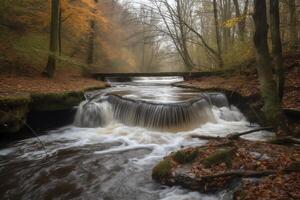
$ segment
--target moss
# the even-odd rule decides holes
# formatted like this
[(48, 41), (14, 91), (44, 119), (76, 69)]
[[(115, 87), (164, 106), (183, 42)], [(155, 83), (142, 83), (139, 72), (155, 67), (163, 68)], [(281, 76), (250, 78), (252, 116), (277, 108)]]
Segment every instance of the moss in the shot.
[(107, 83), (103, 83), (103, 85), (99, 86), (90, 87), (85, 89), (84, 92), (87, 92), (97, 90), (103, 89), (109, 86), (108, 85)]
[(5, 97), (0, 97), (0, 133), (14, 133), (18, 131), (23, 127), (24, 123), (24, 121), (26, 121), (27, 114), (29, 110), (28, 106), (30, 101), (30, 96), (28, 95), (17, 95), (13, 96)]
[(162, 161), (157, 165), (153, 168), (152, 175), (153, 179), (158, 180), (162, 180), (167, 178), (171, 175), (172, 165), (171, 161), (168, 160), (164, 160)]
[(196, 149), (192, 151), (178, 151), (173, 154), (172, 157), (175, 161), (181, 164), (189, 163), (193, 161), (197, 158), (198, 154), (199, 153), (197, 149)]
[(230, 168), (232, 163), (231, 162), (233, 154), (233, 149), (219, 149), (212, 154), (202, 160), (201, 163), (207, 168), (224, 162), (228, 168)]
[(16, 50), (17, 56), (23, 60), (23, 62), (28, 62), (32, 66), (38, 68), (42, 65), (48, 54), (47, 53), (48, 40), (47, 35), (43, 34), (35, 33), (26, 33), (21, 36), (15, 38), (12, 42), (13, 45), (15, 50)]
[(239, 190), (235, 192), (234, 195), (233, 199), (236, 200), (244, 200), (245, 199), (247, 195), (245, 191)]
[(38, 93), (32, 94), (32, 102), (31, 100), (30, 108), (35, 111), (53, 111), (71, 109), (75, 106), (77, 106), (80, 102), (84, 100), (84, 94), (83, 90), (78, 92), (74, 92), (54, 93), (45, 93), (47, 94), (42, 93)]
[(31, 99), (29, 94), (21, 94), (19, 95), (2, 96), (2, 98), (0, 95), (0, 109), (3, 110), (10, 110), (10, 108), (12, 108), (16, 106), (21, 106), (29, 104), (29, 103)]

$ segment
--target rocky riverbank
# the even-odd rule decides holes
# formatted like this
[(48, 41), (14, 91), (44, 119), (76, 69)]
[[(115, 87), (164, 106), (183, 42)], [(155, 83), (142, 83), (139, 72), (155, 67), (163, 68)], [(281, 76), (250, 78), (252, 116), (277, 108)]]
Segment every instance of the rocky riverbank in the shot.
[[(257, 122), (262, 125), (266, 125), (265, 119), (262, 111), (263, 105), (260, 94), (259, 83), (255, 72), (236, 72), (234, 73), (205, 77), (194, 79), (174, 84), (175, 86), (189, 88), (195, 88), (202, 91), (223, 92), (226, 94), (231, 103), (241, 109), (250, 122)], [(285, 62), (287, 70), (285, 75), (286, 77), (285, 91), (282, 105), (288, 119), (291, 130), (295, 131), (295, 134), (300, 135), (300, 87), (299, 71), (300, 63), (299, 63), (293, 59), (289, 59)]]
[[(173, 186), (181, 186), (186, 188), (204, 193), (213, 193), (225, 190), (233, 191), (233, 199), (255, 200), (259, 197), (261, 199), (274, 199), (278, 200), (287, 199), (300, 199), (300, 158), (299, 139), (295, 139), (296, 145), (279, 139), (267, 142), (257, 142), (249, 141), (238, 138), (231, 139), (227, 138), (208, 138), (209, 142), (203, 146), (181, 149), (168, 155), (153, 168), (152, 177), (162, 184)], [(238, 72), (231, 74), (225, 74), (216, 76), (204, 77), (185, 81), (180, 83), (176, 83), (175, 86), (198, 89), (202, 91), (209, 91), (213, 92), (218, 91), (226, 94), (230, 102), (240, 108), (249, 120), (253, 122), (258, 122), (262, 125), (266, 125), (262, 111), (263, 103), (260, 96), (259, 82), (254, 72)], [(300, 130), (300, 101), (299, 61), (294, 59), (285, 61), (286, 67), (286, 79), (285, 92), (283, 100), (283, 106), (290, 127), (298, 137)]]
[[(39, 126), (44, 127), (51, 127), (52, 121), (59, 119), (59, 125), (64, 125), (63, 120), (68, 121), (67, 116), (71, 116), (72, 109), (84, 100), (84, 93), (91, 90), (102, 89), (108, 86), (105, 82), (97, 81), (96, 80), (79, 76), (71, 77), (73, 76), (59, 76), (52, 80), (41, 77), (29, 77), (7, 76), (0, 76), (0, 134), (11, 134), (16, 133), (22, 129), (28, 122), (31, 126), (31, 122), (37, 126), (35, 128)], [(65, 117), (61, 116), (66, 113)]]
[(238, 140), (218, 139), (209, 142), (203, 146), (187, 148), (172, 153), (164, 158), (153, 170), (152, 177), (159, 182), (171, 186), (181, 186), (196, 191), (204, 193), (214, 193), (226, 190), (234, 190), (234, 199), (255, 199), (260, 196), (263, 199), (300, 199), (300, 152), (298, 147), (289, 147), (262, 142), (252, 142), (239, 139)]

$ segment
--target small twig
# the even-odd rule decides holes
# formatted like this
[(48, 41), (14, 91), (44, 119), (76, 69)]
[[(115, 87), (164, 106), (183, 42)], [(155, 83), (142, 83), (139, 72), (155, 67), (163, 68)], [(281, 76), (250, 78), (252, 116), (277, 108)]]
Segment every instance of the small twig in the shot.
[(43, 149), (46, 156), (47, 158), (48, 155), (45, 145), (41, 140), (35, 130), (32, 128), (24, 121), (25, 122), (23, 122), (25, 126), (29, 129), (36, 138), (41, 145)]
[(8, 114), (17, 120), (23, 123), (31, 132), (34, 136), (35, 137), (36, 137), (38, 141), (41, 145), (43, 149), (46, 156), (47, 158), (48, 154), (46, 148), (44, 144), (40, 139), (38, 135), (35, 130), (26, 123), (27, 122), (20, 119), (17, 118), (17, 117), (10, 113), (6, 113)]

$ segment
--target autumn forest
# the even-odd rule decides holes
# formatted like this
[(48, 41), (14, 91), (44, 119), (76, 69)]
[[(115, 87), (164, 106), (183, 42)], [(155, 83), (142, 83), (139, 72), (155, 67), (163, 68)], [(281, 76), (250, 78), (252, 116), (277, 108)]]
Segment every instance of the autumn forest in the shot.
[(300, 0), (43, 0), (0, 0), (0, 179), (0, 199), (61, 199), (188, 200), (204, 199), (229, 200), (271, 200), (300, 199), (300, 37)]

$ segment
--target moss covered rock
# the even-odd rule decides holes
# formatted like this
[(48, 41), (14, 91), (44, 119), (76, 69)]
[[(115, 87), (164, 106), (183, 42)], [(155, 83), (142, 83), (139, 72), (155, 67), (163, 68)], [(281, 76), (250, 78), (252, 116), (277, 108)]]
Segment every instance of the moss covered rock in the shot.
[(0, 97), (0, 133), (13, 133), (17, 132), (23, 127), (24, 123), (26, 120), (27, 114), (29, 111), (30, 95), (28, 94), (24, 94), (20, 95), (16, 95), (10, 96)]
[(35, 111), (55, 111), (62, 110), (71, 109), (75, 106), (77, 106), (80, 102), (84, 100), (84, 93), (83, 91), (79, 91), (77, 92), (73, 92), (53, 93), (35, 93), (31, 95), (31, 99), (30, 108), (31, 109)]
[(232, 159), (234, 151), (234, 149), (230, 148), (226, 148), (228, 149), (219, 149), (217, 150), (212, 154), (202, 160), (201, 163), (207, 168), (208, 168), (221, 163), (225, 163), (228, 168), (230, 168), (232, 164)]
[(199, 151), (198, 153), (198, 149), (196, 149), (192, 151), (183, 151), (183, 150), (175, 152), (172, 156), (173, 159), (177, 162), (181, 164), (183, 164), (191, 162), (197, 158)]
[(167, 160), (162, 160), (159, 164), (154, 167), (152, 171), (152, 178), (161, 182), (162, 182), (171, 176), (172, 169), (172, 165), (171, 161)]

